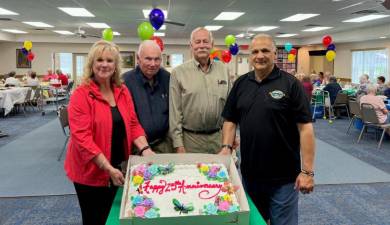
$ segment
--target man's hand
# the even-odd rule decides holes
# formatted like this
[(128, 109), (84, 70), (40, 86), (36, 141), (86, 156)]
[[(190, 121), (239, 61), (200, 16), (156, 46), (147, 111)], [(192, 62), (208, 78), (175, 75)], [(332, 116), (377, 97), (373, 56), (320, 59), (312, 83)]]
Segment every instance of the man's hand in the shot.
[(186, 153), (186, 150), (184, 146), (180, 146), (182, 147), (177, 147), (176, 150), (177, 153)]
[(308, 194), (312, 192), (314, 188), (314, 179), (313, 177), (306, 174), (304, 174), (301, 172), (296, 179), (295, 185), (294, 189), (301, 191), (304, 194)]

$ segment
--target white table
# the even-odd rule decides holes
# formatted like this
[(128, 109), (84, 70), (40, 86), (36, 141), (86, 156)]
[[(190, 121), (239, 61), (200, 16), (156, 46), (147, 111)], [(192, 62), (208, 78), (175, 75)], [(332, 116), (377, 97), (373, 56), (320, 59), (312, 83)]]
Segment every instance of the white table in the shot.
[(11, 111), (15, 104), (24, 102), (28, 91), (31, 88), (27, 87), (16, 87), (12, 88), (3, 90), (0, 90), (0, 94), (1, 98), (0, 99), (0, 108), (4, 108), (4, 115), (6, 115)]

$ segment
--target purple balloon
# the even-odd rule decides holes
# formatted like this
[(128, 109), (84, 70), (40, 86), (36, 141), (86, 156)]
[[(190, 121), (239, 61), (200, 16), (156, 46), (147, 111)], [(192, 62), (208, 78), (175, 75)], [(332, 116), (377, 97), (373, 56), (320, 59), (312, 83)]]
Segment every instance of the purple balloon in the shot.
[(237, 54), (239, 51), (239, 46), (235, 43), (231, 45), (230, 45), (229, 49), (231, 54), (233, 55), (237, 55)]
[(333, 52), (336, 48), (334, 44), (332, 44), (334, 43), (330, 44), (327, 46), (327, 50), (333, 50)]
[(21, 50), (23, 54), (23, 55), (27, 56), (29, 52), (27, 49), (23, 48)]
[(149, 17), (150, 22), (155, 29), (157, 30), (163, 25), (164, 21), (164, 17), (165, 17), (162, 10), (157, 8), (155, 8), (150, 12)]

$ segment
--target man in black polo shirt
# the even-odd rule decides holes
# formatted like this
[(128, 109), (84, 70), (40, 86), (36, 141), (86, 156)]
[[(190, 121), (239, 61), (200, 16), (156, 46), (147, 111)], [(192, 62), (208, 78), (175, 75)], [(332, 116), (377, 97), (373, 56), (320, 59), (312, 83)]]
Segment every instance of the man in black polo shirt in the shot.
[(265, 220), (269, 220), (271, 224), (298, 224), (298, 189), (303, 193), (309, 193), (313, 191), (314, 183), (313, 161), (315, 148), (313, 127), (311, 121), (310, 105), (300, 82), (293, 76), (275, 66), (274, 62), (276, 55), (276, 47), (271, 36), (264, 34), (260, 34), (253, 39), (250, 46), (251, 54), (250, 60), (255, 70), (240, 77), (235, 83), (229, 95), (222, 115), (225, 119), (223, 126), (222, 148), (219, 154), (230, 154), (231, 148), (235, 135), (237, 125), (239, 125), (241, 140), (241, 170), (243, 178), (244, 186)]
[(169, 123), (169, 113), (168, 104), (169, 83), (170, 75), (167, 71), (160, 67), (161, 61), (161, 51), (158, 45), (153, 40), (146, 40), (141, 43), (137, 55), (137, 60), (138, 64), (135, 69), (123, 74), (123, 78), (132, 96), (135, 107), (136, 113), (140, 122), (146, 133), (148, 141), (152, 149), (157, 153), (172, 153), (173, 151), (172, 140), (168, 137)]

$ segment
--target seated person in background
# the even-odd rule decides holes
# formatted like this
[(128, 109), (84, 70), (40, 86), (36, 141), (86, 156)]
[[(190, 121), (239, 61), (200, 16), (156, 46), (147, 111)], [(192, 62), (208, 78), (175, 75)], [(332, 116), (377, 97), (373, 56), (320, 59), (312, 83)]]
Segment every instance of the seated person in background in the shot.
[[(387, 110), (382, 97), (376, 96), (376, 93), (377, 89), (375, 85), (371, 84), (370, 83), (367, 87), (367, 95), (362, 96), (360, 99), (360, 106), (364, 103), (371, 104), (374, 108), (377, 116), (380, 123), (390, 123), (389, 117), (388, 114), (389, 111)], [(390, 134), (390, 130), (386, 131)]]
[(378, 77), (377, 78), (377, 94), (380, 95), (384, 95), (384, 91), (386, 88), (385, 84), (385, 80), (386, 80), (384, 76), (380, 76)]
[(304, 75), (306, 76), (303, 76), (302, 80), (302, 84), (306, 94), (308, 97), (309, 101), (311, 100), (312, 96), (313, 86), (311, 82), (310, 76), (308, 75)]
[(48, 68), (46, 76), (45, 74), (42, 80), (45, 81), (50, 81), (52, 79), (58, 79), (58, 76), (55, 74), (53, 72), (51, 68)]
[(328, 84), (329, 82), (330, 77), (332, 76), (330, 72), (328, 71), (327, 70), (324, 74), (322, 82), (322, 86), (323, 84), (324, 86)]
[(329, 79), (329, 83), (325, 86), (323, 90), (329, 92), (330, 101), (333, 106), (335, 100), (338, 93), (338, 92), (342, 91), (342, 90), (341, 86), (337, 83), (337, 81), (336, 77), (332, 76)]
[(321, 85), (321, 81), (318, 74), (313, 73), (313, 74), (310, 75), (311, 81), (313, 86), (319, 87)]
[(387, 82), (385, 85), (385, 87), (383, 95), (384, 95), (388, 98), (390, 98), (390, 82)]
[(324, 78), (324, 74), (321, 70), (318, 74), (319, 79), (322, 85)]
[(35, 87), (39, 86), (39, 79), (37, 77), (36, 72), (32, 71), (28, 74), (27, 81), (27, 86)]
[(15, 75), (16, 75), (15, 71), (11, 71), (8, 75), (8, 77), (5, 81), (5, 86), (8, 86), (6, 87), (11, 86), (18, 87), (20, 86), (20, 82), (17, 78), (16, 80)]
[(367, 94), (367, 86), (370, 82), (369, 81), (369, 76), (366, 74), (364, 74), (360, 76), (359, 81), (358, 92), (357, 90), (356, 96), (363, 95)]
[(58, 79), (59, 80), (60, 80), (62, 85), (68, 85), (68, 79), (67, 75), (63, 74), (61, 70), (59, 69), (57, 69), (56, 72)]

